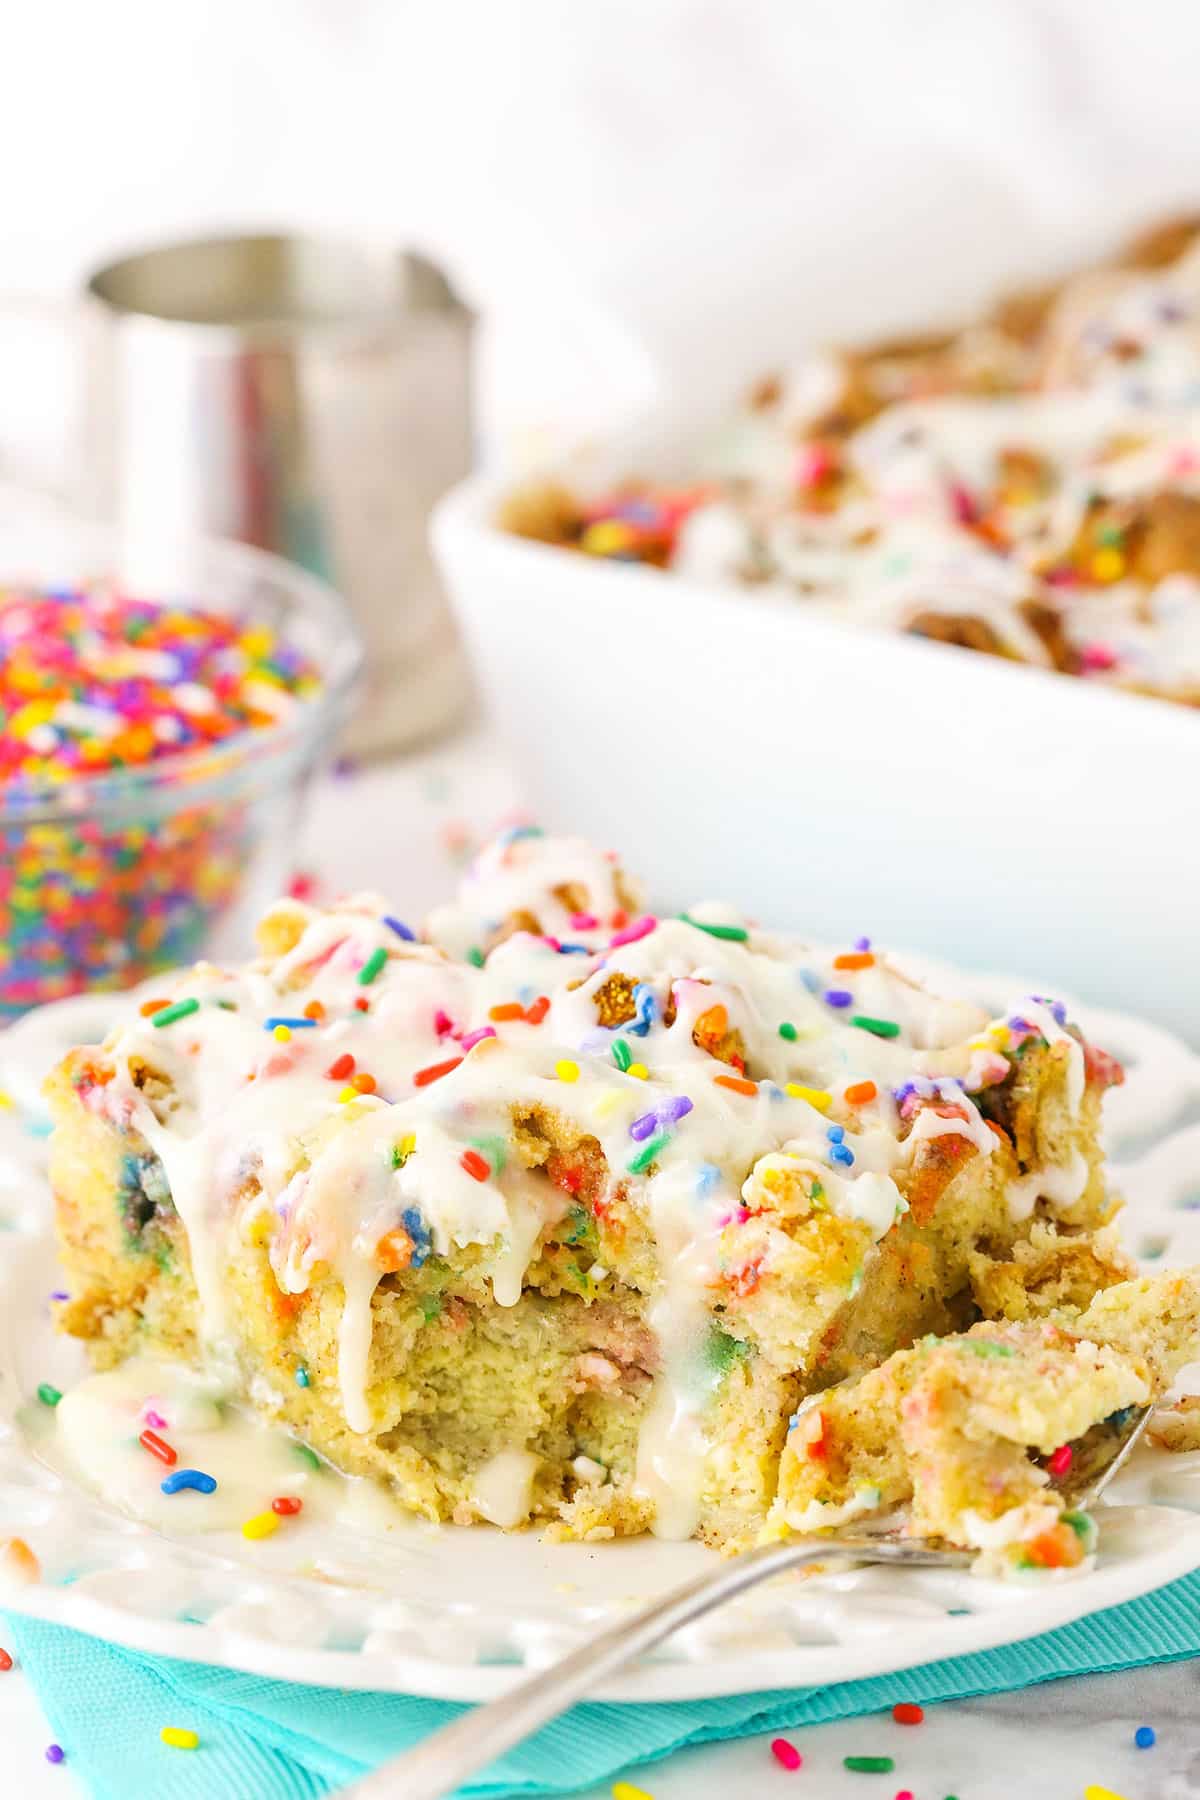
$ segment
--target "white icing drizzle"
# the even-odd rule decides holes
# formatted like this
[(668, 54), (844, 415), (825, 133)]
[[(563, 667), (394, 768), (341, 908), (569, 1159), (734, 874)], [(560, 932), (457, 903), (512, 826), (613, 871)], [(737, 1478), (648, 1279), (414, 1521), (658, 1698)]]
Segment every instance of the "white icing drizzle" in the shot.
[(1007, 1201), (1011, 1218), (1020, 1223), (1030, 1217), (1039, 1200), (1048, 1200), (1055, 1207), (1068, 1207), (1080, 1198), (1086, 1189), (1089, 1170), (1082, 1153), (1073, 1148), (1063, 1164), (1040, 1167), (1021, 1179), (1011, 1183), (1007, 1191)]
[(522, 1450), (505, 1450), (495, 1454), (477, 1471), (474, 1477), (472, 1499), (482, 1517), (497, 1526), (510, 1529), (522, 1523), (528, 1518), (533, 1502), (533, 1488), (540, 1460), (532, 1453)]
[[(111, 1080), (82, 1088), (84, 1103), (143, 1138), (160, 1161), (189, 1240), (207, 1338), (218, 1344), (233, 1331), (225, 1268), (247, 1237), (267, 1242), (278, 1285), (294, 1295), (335, 1276), (345, 1296), (337, 1349), (341, 1403), (350, 1430), (369, 1432), (372, 1297), (383, 1273), (467, 1246), (481, 1246), (497, 1304), (514, 1306), (539, 1245), (571, 1205), (570, 1196), (510, 1153), (513, 1109), (558, 1119), (601, 1146), (608, 1188), (647, 1218), (657, 1247), (658, 1283), (647, 1308), (662, 1360), (644, 1423), (637, 1477), (664, 1534), (686, 1535), (695, 1525), (707, 1455), (704, 1415), (714, 1380), (704, 1359), (723, 1251), (736, 1227), (768, 1205), (767, 1174), (784, 1166), (818, 1177), (825, 1207), (883, 1237), (905, 1208), (895, 1179), (933, 1135), (959, 1134), (990, 1156), (997, 1139), (967, 1090), (1004, 1078), (1007, 1028), (964, 1000), (934, 995), (880, 951), (824, 949), (747, 925), (731, 907), (706, 906), (681, 919), (627, 918), (633, 887), (610, 858), (579, 842), (517, 833), (486, 850), (466, 880), (459, 903), (432, 916), (429, 942), (408, 941), (374, 898), (358, 896), (325, 912), (283, 901), (265, 925), (298, 934), (286, 954), (229, 970), (205, 963), (163, 984), (162, 996), (199, 1005), (162, 1028), (135, 1014), (106, 1043)], [(1083, 1052), (1046, 1004), (1023, 1000), (1014, 1011), (1056, 1046), (1067, 1043), (1071, 1104), (1082, 1094)], [(637, 1017), (611, 1030), (600, 1026), (598, 1003), (616, 977), (633, 996)], [(1076, 1167), (1039, 1176), (1038, 1194), (1075, 1193)], [(513, 914), (537, 922), (547, 937), (523, 929), (478, 957)], [(372, 1092), (354, 1093), (328, 1071), (349, 1058)], [(744, 1057), (751, 1081), (711, 1051)], [(267, 1021), (291, 1020), (276, 1037)]]
[(1063, 1047), (1066, 1059), (1066, 1101), (1072, 1117), (1078, 1117), (1086, 1082), (1085, 1063), (1082, 1044), (1060, 1024), (1049, 1006), (1043, 1001), (1026, 998), (1013, 1010), (1036, 1026), (1039, 1033), (1052, 1048)]
[(371, 1337), (371, 1301), (379, 1280), (379, 1270), (360, 1258), (353, 1267), (343, 1267), (344, 1303), (338, 1338), (338, 1376), (344, 1417), (351, 1431), (365, 1434), (371, 1429), (371, 1416), (366, 1396)]
[(650, 1210), (664, 1281), (648, 1312), (648, 1322), (658, 1337), (662, 1366), (638, 1438), (637, 1487), (655, 1503), (653, 1529), (659, 1537), (682, 1540), (693, 1535), (698, 1524), (703, 1471), (709, 1444), (701, 1413), (708, 1396), (701, 1377), (704, 1340), (710, 1322), (709, 1297), (715, 1264), (718, 1222), (736, 1202), (720, 1180), (699, 1200), (705, 1216), (697, 1222), (695, 1169), (689, 1163), (667, 1167), (650, 1188)]

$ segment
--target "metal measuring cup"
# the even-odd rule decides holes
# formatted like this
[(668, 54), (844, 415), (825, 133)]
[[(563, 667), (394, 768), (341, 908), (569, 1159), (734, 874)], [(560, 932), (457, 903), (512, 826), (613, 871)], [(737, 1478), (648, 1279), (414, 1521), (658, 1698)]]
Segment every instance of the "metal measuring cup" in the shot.
[(423, 257), (301, 236), (265, 235), (207, 239), (150, 249), (102, 267), (86, 281), (85, 455), (92, 501), (119, 522), (127, 581), (145, 592), (180, 591), (188, 541), (207, 535), (230, 537), (273, 550), (330, 579), (347, 596), (366, 646), (366, 687), (346, 748), (370, 754), (400, 747), (446, 725), (464, 703), (466, 680), (451, 621), (426, 545), (426, 520), (434, 501), (470, 467), (468, 392), (471, 317), (442, 274)]

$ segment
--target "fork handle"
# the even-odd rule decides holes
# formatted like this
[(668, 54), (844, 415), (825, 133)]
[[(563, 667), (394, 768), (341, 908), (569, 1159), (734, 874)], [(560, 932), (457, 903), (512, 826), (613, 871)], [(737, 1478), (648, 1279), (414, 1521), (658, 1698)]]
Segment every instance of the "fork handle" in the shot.
[(629, 1618), (622, 1620), (501, 1696), (466, 1713), (344, 1791), (344, 1800), (437, 1800), (454, 1792), (465, 1780), (564, 1711), (632, 1658), (647, 1652), (678, 1629), (777, 1573), (846, 1553), (865, 1561), (948, 1563), (948, 1555), (899, 1543), (857, 1544), (810, 1541), (756, 1547), (674, 1589)]

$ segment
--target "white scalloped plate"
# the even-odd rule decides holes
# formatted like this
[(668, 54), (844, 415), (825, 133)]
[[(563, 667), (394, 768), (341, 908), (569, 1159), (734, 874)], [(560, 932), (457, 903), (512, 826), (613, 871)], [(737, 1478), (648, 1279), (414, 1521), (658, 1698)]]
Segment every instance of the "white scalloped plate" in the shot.
[[(36, 1549), (44, 1575), (37, 1585), (0, 1585), (0, 1603), (141, 1650), (339, 1688), (404, 1691), (463, 1701), (490, 1697), (612, 1618), (704, 1566), (708, 1551), (646, 1539), (595, 1545), (545, 1545), (538, 1534), (404, 1524), (385, 1533), (293, 1522), (272, 1540), (251, 1545), (233, 1532), (172, 1538), (124, 1517), (52, 1468), (36, 1448), (46, 1411), (33, 1398), (40, 1380), (64, 1386), (84, 1371), (80, 1349), (53, 1332), (45, 1305), (56, 1271), (42, 1143), (11, 1111), (0, 1113), (0, 1532), (20, 1534)], [(862, 1568), (768, 1584), (671, 1640), (658, 1654), (601, 1689), (597, 1697), (634, 1701), (682, 1699), (852, 1679), (1017, 1641), (1151, 1590), (1200, 1566), (1200, 1454), (1173, 1458), (1148, 1449), (1119, 1480), (1102, 1516), (1101, 1553), (1091, 1573), (1006, 1584), (945, 1572)], [(1151, 1268), (1200, 1260), (1200, 1057), (1163, 1031), (1127, 1017), (1076, 1007), (1088, 1034), (1126, 1061), (1128, 1083), (1109, 1097), (1109, 1145), (1115, 1175), (1127, 1197), (1126, 1238)], [(63, 1045), (102, 1031), (111, 1002), (63, 1002), (32, 1016), (0, 1039), (0, 1081), (23, 1104), (36, 1105), (37, 1078)], [(972, 978), (969, 986), (995, 1012), (1029, 988), (1013, 981)]]

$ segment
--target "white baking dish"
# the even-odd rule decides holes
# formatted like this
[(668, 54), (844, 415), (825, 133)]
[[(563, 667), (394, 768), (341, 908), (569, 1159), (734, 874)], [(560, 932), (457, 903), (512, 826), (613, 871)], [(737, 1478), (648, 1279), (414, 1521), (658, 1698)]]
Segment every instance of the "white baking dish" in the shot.
[(510, 537), (491, 524), (501, 489), (481, 477), (454, 490), (435, 515), (434, 542), (487, 702), (509, 741), (532, 808), (547, 827), (570, 827), (617, 846), (662, 903), (681, 906), (698, 896), (736, 898), (765, 922), (849, 940), (863, 933), (974, 965), (1045, 970), (1047, 982), (1107, 1004), (1138, 1010), (1200, 1042), (1200, 713), (967, 651), (823, 619), (794, 602), (585, 557)]

